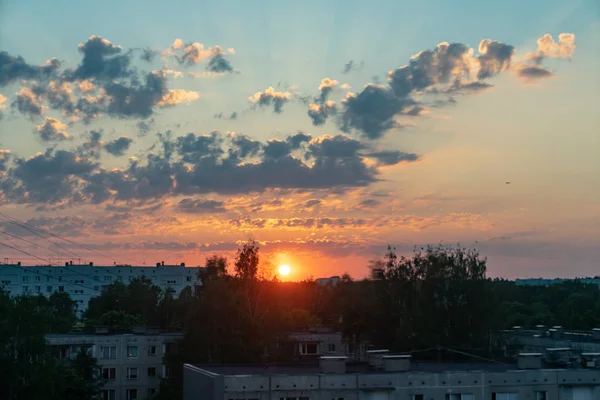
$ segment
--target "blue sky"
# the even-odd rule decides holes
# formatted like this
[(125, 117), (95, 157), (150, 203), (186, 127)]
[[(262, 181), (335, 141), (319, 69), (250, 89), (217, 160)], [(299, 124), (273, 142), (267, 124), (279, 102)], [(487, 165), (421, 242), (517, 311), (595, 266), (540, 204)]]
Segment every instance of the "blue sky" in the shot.
[[(36, 67), (55, 56), (62, 64), (55, 77), (13, 79), (0, 87), (0, 94), (5, 97), (0, 122), (0, 149), (11, 153), (0, 177), (5, 212), (38, 226), (53, 230), (151, 262), (163, 250), (197, 264), (213, 251), (231, 252), (245, 237), (256, 237), (274, 261), (293, 264), (297, 277), (348, 272), (363, 276), (367, 261), (383, 253), (388, 242), (408, 251), (413, 245), (444, 242), (476, 245), (490, 260), (490, 273), (505, 276), (555, 276), (592, 274), (597, 263), (600, 208), (599, 169), (600, 9), (596, 1), (434, 2), (360, 1), (247, 2), (146, 1), (142, 2), (0, 1), (0, 51)], [(77, 47), (95, 34), (122, 48), (141, 81), (149, 71), (176, 70), (182, 78), (165, 77), (166, 90), (197, 94), (164, 107), (155, 99), (149, 115), (134, 115), (104, 111), (86, 124), (74, 114), (46, 104), (44, 114), (26, 115), (15, 104), (17, 93), (37, 79), (44, 89), (63, 81), (75, 88), (83, 78), (68, 78), (66, 71), (76, 69), (83, 57)], [(342, 123), (353, 116), (345, 93), (362, 94), (366, 84), (379, 83), (388, 94), (388, 72), (407, 64), (411, 57), (442, 42), (463, 44), (474, 51), (468, 62), (479, 62), (478, 44), (485, 38), (511, 46), (510, 60), (483, 81), (487, 90), (469, 92), (466, 85), (452, 93), (442, 80), (399, 100), (424, 108), (419, 117), (411, 117), (409, 105), (387, 121), (395, 126), (378, 133)], [(219, 131), (219, 157), (241, 150), (230, 143), (233, 132), (260, 142), (260, 150), (237, 164), (239, 172), (251, 164), (282, 171), (279, 176), (245, 176), (253, 183), (244, 191), (205, 181), (186, 191), (179, 190), (184, 181), (176, 176), (176, 164), (193, 171), (206, 163), (183, 152), (176, 141), (191, 132), (196, 136)], [(197, 64), (177, 62), (173, 42), (179, 38), (186, 45), (196, 42), (208, 47), (220, 46), (233, 71), (193, 79), (188, 73), (204, 73), (208, 58)], [(269, 164), (264, 149), (271, 138), (283, 141), (301, 131), (313, 138), (287, 156), (311, 170), (308, 184), (279, 164)], [(574, 33), (577, 48), (568, 55), (543, 55), (543, 78), (523, 79), (519, 72), (535, 64), (526, 57), (538, 51), (536, 41), (547, 33), (557, 42), (559, 33)], [(46, 149), (48, 163), (62, 150), (94, 165), (94, 169), (78, 175), (58, 170), (52, 177), (22, 169), (27, 160)], [(155, 191), (149, 196), (129, 158), (136, 157), (138, 166), (149, 166), (148, 153), (163, 157), (169, 142), (181, 158), (165, 160), (172, 169), (167, 183), (152, 180), (158, 175), (143, 176)], [(335, 102), (336, 113), (316, 126), (307, 115), (307, 103), (314, 103), (324, 77), (337, 81), (328, 99)], [(137, 195), (128, 196), (113, 183), (103, 201), (86, 197), (95, 178), (109, 187), (105, 172), (116, 168), (123, 177), (123, 186), (136, 187)], [(271, 86), (290, 97), (279, 113), (247, 99)], [(60, 121), (71, 140), (41, 140), (39, 132), (47, 117)], [(72, 192), (58, 199), (27, 191), (50, 182), (67, 187)], [(378, 155), (387, 150), (415, 156), (387, 165)], [(92, 131), (102, 131), (95, 155), (84, 149)], [(124, 136), (129, 140), (126, 150), (111, 154), (106, 146)], [(152, 64), (138, 59), (142, 48), (157, 51)], [(131, 88), (138, 82), (123, 74), (114, 81)], [(111, 84), (105, 77), (89, 75), (96, 88)], [(313, 169), (320, 165), (342, 165), (337, 173)], [(152, 126), (144, 136), (136, 126), (141, 120)], [(352, 155), (337, 155), (343, 146), (355, 146)], [(341, 72), (351, 59), (357, 68), (346, 74)], [(55, 256), (50, 250), (34, 249), (43, 257)], [(236, 112), (237, 119), (214, 118)], [(346, 172), (351, 163), (363, 172)], [(233, 183), (242, 177), (223, 175)], [(159, 192), (161, 182), (169, 187)]]

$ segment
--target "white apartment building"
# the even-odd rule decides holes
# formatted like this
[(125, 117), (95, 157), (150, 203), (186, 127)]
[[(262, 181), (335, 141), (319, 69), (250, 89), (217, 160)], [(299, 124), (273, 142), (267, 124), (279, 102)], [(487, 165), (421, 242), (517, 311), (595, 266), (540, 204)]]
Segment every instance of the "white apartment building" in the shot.
[(172, 350), (175, 342), (183, 337), (183, 333), (158, 333), (149, 328), (145, 331), (139, 328), (138, 333), (126, 334), (85, 334), (81, 333), (49, 334), (45, 336), (47, 344), (58, 358), (74, 358), (80, 351), (88, 351), (97, 361), (102, 370), (102, 377), (105, 383), (102, 389), (101, 400), (143, 400), (158, 392), (161, 378), (167, 376), (168, 372), (163, 363), (163, 356)]
[(79, 314), (86, 310), (91, 298), (100, 295), (105, 288), (112, 283), (119, 281), (126, 284), (137, 278), (145, 276), (162, 289), (172, 288), (176, 297), (186, 287), (192, 287), (201, 283), (198, 274), (201, 267), (186, 267), (184, 263), (177, 265), (165, 265), (163, 261), (151, 267), (145, 266), (116, 265), (108, 266), (97, 266), (92, 263), (80, 265), (68, 262), (63, 266), (23, 266), (20, 262), (15, 264), (0, 264), (0, 287), (12, 296), (23, 295), (41, 295), (49, 296), (55, 292), (66, 292), (77, 304)]

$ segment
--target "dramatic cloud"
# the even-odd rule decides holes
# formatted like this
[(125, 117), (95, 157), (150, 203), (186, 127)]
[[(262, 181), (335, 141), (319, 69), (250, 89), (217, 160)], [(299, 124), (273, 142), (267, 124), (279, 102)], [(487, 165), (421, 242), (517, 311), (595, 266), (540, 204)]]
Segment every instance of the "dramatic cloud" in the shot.
[(327, 118), (337, 112), (335, 102), (330, 100), (322, 104), (316, 104), (310, 103), (308, 109), (308, 116), (311, 118), (313, 125), (317, 126), (322, 125), (326, 122)]
[(253, 96), (249, 97), (249, 101), (261, 107), (270, 106), (272, 105), (275, 113), (281, 113), (284, 104), (291, 100), (292, 96), (291, 92), (288, 91), (284, 92), (277, 92), (273, 87), (269, 87), (263, 92), (256, 92)]
[(133, 140), (127, 137), (121, 137), (117, 139), (107, 143), (103, 146), (106, 151), (114, 156), (123, 156), (130, 146)]
[(93, 78), (101, 80), (110, 80), (129, 76), (133, 73), (129, 68), (131, 57), (129, 53), (123, 54), (122, 46), (114, 45), (109, 41), (99, 36), (93, 35), (84, 43), (79, 45), (79, 51), (84, 55), (81, 63), (73, 72), (69, 71), (66, 76), (70, 79), (84, 79)]
[(43, 141), (59, 141), (72, 139), (66, 130), (67, 125), (63, 123), (56, 119), (47, 117), (42, 124), (35, 127), (35, 130)]
[(515, 66), (515, 70), (519, 78), (529, 81), (553, 76), (552, 71), (541, 65), (545, 58), (564, 58), (571, 59), (576, 47), (575, 40), (575, 35), (570, 33), (562, 33), (558, 35), (559, 41), (556, 43), (550, 34), (546, 34), (537, 41), (538, 46), (538, 50), (532, 53), (528, 53), (525, 57), (525, 62)]
[(229, 151), (232, 158), (238, 158), (242, 159), (254, 156), (258, 154), (262, 147), (262, 145), (259, 141), (251, 140), (248, 136), (239, 134), (234, 134), (231, 139), (232, 147)]
[(207, 67), (207, 71), (214, 73), (232, 73), (233, 69), (229, 61), (224, 57), (222, 53), (216, 53), (209, 61)]
[(180, 201), (177, 208), (184, 213), (197, 214), (220, 213), (226, 211), (224, 207), (224, 203), (222, 201), (208, 200), (196, 200), (189, 198), (185, 198)]
[(15, 81), (22, 79), (34, 79), (32, 80), (47, 78), (55, 75), (62, 64), (55, 58), (48, 61), (43, 66), (36, 66), (26, 63), (22, 56), (10, 56), (6, 51), (0, 51), (0, 87), (5, 86)]
[(26, 87), (22, 87), (17, 94), (16, 98), (11, 105), (12, 107), (16, 109), (23, 114), (30, 116), (31, 118), (42, 115), (45, 111), (45, 109), (41, 102), (40, 98), (29, 88)]
[(166, 82), (165, 77), (158, 73), (150, 73), (146, 75), (144, 84), (131, 85), (122, 83), (114, 82), (107, 84), (104, 88), (108, 101), (106, 111), (113, 116), (122, 117), (140, 117), (144, 118), (150, 116), (153, 112), (153, 107), (161, 103), (167, 105), (165, 101), (169, 101), (169, 91), (166, 86)]
[(328, 97), (333, 90), (338, 84), (339, 82), (335, 80), (328, 78), (324, 78), (318, 88), (320, 95), (317, 101), (321, 104), (325, 103)]
[(265, 158), (276, 159), (280, 159), (284, 157), (289, 156), (292, 150), (291, 146), (286, 141), (282, 141), (275, 139), (270, 139), (264, 147), (263, 152)]
[(182, 103), (188, 103), (196, 100), (200, 98), (199, 94), (197, 92), (184, 90), (180, 89), (170, 89), (167, 93), (163, 95), (162, 99), (157, 103), (157, 106), (162, 107), (167, 107), (176, 105)]
[(497, 41), (487, 39), (482, 41), (479, 46), (479, 52), (482, 54), (477, 58), (480, 64), (480, 68), (476, 78), (483, 79), (491, 77), (509, 68), (514, 51), (514, 47)]

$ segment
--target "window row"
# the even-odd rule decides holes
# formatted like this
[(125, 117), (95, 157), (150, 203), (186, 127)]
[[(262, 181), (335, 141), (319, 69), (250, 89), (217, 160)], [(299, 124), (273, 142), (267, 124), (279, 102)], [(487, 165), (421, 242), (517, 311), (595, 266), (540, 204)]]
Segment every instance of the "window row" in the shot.
[[(126, 400), (134, 400), (141, 399), (142, 395), (140, 394), (138, 389), (126, 389)], [(108, 390), (102, 390), (102, 400), (116, 400), (116, 392), (113, 388)], [(153, 396), (156, 392), (156, 388), (148, 388), (147, 391), (147, 397)]]
[[(117, 346), (101, 346), (99, 356), (100, 359), (117, 359)], [(127, 346), (126, 350), (126, 354), (128, 358), (137, 358), (139, 355), (139, 346), (131, 345), (133, 346)], [(153, 356), (157, 355), (157, 345), (149, 345), (147, 351), (148, 356)]]
[[(114, 368), (103, 368), (102, 373), (102, 378), (105, 380), (113, 380), (117, 379), (117, 369), (113, 367)], [(126, 379), (137, 379), (139, 376), (139, 367), (126, 367)], [(157, 367), (147, 367), (147, 377), (157, 377)]]

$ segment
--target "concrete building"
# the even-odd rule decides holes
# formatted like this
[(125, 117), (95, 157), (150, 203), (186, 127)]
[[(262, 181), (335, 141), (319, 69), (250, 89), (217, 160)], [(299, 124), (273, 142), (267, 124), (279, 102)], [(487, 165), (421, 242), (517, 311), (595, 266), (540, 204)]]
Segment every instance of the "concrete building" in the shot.
[(102, 374), (105, 381), (101, 398), (103, 400), (142, 400), (152, 395), (158, 391), (161, 378), (167, 375), (163, 360), (163, 356), (172, 349), (176, 341), (183, 337), (183, 333), (159, 333), (150, 329), (138, 329), (131, 334), (82, 334), (78, 333), (60, 334), (46, 334), (46, 343), (58, 358), (74, 358), (80, 351), (88, 351), (98, 362), (102, 369)]
[(48, 296), (55, 292), (66, 292), (77, 304), (79, 313), (86, 310), (90, 299), (101, 294), (105, 287), (114, 282), (119, 281), (126, 284), (136, 278), (144, 276), (151, 279), (153, 283), (163, 289), (173, 288), (175, 297), (186, 287), (200, 284), (198, 273), (201, 267), (186, 267), (183, 263), (179, 265), (166, 265), (162, 262), (150, 267), (145, 266), (139, 267), (127, 265), (97, 266), (92, 263), (81, 265), (68, 262), (61, 266), (24, 266), (20, 263), (14, 264), (0, 264), (0, 287), (12, 296), (21, 295), (36, 295), (40, 294)]
[(600, 399), (600, 369), (542, 369), (540, 354), (524, 354), (518, 365), (494, 364), (442, 364), (419, 362), (411, 362), (408, 356), (381, 355), (381, 370), (346, 364), (344, 357), (322, 357), (318, 366), (268, 366), (184, 365), (184, 400), (596, 400)]
[(590, 331), (568, 331), (559, 326), (549, 327), (539, 325), (528, 330), (522, 327), (514, 327), (513, 329), (502, 331), (500, 335), (505, 343), (511, 345), (515, 352), (545, 352), (546, 349), (568, 348), (574, 357), (583, 353), (600, 353), (600, 328), (596, 328)]

